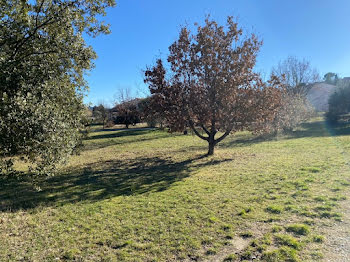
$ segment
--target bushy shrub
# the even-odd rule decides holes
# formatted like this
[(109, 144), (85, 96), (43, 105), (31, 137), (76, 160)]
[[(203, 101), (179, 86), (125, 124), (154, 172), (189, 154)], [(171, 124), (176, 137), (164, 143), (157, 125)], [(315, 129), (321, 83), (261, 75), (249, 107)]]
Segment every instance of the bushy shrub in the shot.
[(112, 0), (83, 0), (79, 1), (8, 1), (0, 7), (0, 37), (1, 41), (0, 56), (0, 170), (2, 174), (12, 170), (11, 160), (16, 157), (28, 162), (31, 173), (48, 175), (54, 171), (57, 166), (65, 162), (70, 154), (74, 152), (79, 145), (84, 134), (82, 130), (85, 125), (83, 120), (86, 109), (83, 104), (83, 98), (87, 87), (84, 78), (85, 73), (92, 68), (92, 60), (96, 58), (96, 54), (84, 40), (83, 35), (95, 36), (109, 32), (108, 26), (104, 25), (100, 19), (105, 13), (106, 8), (115, 4)]
[(292, 95), (292, 94), (286, 92), (283, 96), (282, 100), (282, 104), (274, 118), (273, 121), (267, 123), (268, 126), (267, 129), (269, 133), (275, 133), (275, 135), (278, 131), (285, 132), (289, 132), (291, 131), (303, 122), (307, 121), (313, 116), (315, 111), (312, 106), (307, 100), (304, 96), (296, 94)]
[(340, 120), (344, 115), (350, 112), (350, 84), (345, 83), (341, 83), (338, 87), (336, 91), (329, 97), (329, 107), (328, 111), (326, 115), (327, 119), (332, 122), (336, 122)]

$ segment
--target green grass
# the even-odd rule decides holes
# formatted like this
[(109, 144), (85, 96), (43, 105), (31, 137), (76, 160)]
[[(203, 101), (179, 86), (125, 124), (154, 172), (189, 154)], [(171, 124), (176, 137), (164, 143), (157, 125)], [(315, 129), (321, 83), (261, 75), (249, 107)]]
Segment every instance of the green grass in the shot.
[(282, 226), (274, 225), (276, 226), (272, 226), (272, 232), (276, 233), (282, 231), (283, 229), (283, 227)]
[(281, 247), (281, 248), (271, 251), (265, 252), (263, 255), (263, 260), (267, 262), (278, 262), (282, 261), (287, 262), (296, 262), (300, 261), (298, 258), (295, 250), (291, 248), (285, 247)]
[(325, 239), (324, 236), (320, 235), (317, 235), (312, 237), (312, 241), (316, 243), (323, 243)]
[(236, 254), (231, 254), (227, 256), (224, 260), (224, 262), (230, 261), (234, 261), (239, 258), (237, 256)]
[(280, 214), (282, 212), (283, 208), (284, 207), (273, 205), (271, 205), (266, 208), (266, 212), (268, 212), (274, 214)]
[[(41, 261), (73, 260), (78, 261), (131, 261), (212, 260), (231, 245), (234, 250), (236, 238), (248, 231), (252, 236), (248, 241), (256, 241), (237, 254), (227, 253), (222, 258), (247, 259), (252, 256), (277, 261), (282, 257), (294, 262), (301, 258), (312, 261), (319, 248), (326, 243), (307, 241), (307, 236), (288, 233), (288, 226), (308, 221), (310, 235), (322, 240), (322, 227), (342, 217), (337, 203), (344, 200), (349, 188), (350, 178), (348, 163), (350, 159), (350, 139), (348, 126), (327, 127), (321, 119), (316, 119), (287, 136), (281, 136), (275, 139), (263, 140), (243, 132), (229, 137), (221, 143), (212, 157), (203, 157), (207, 150), (205, 142), (191, 135), (170, 134), (156, 129), (109, 130), (105, 131), (94, 130), (85, 142), (85, 149), (80, 155), (72, 157), (59, 175), (38, 182), (42, 191), (36, 191), (30, 181), (0, 179), (0, 261), (14, 261), (18, 260)], [(268, 241), (263, 240), (263, 234), (279, 231)]]
[(291, 236), (288, 235), (278, 234), (276, 236), (275, 234), (275, 239), (278, 246), (287, 246), (289, 247), (297, 250), (301, 248), (300, 242), (295, 238)]
[(294, 225), (290, 225), (286, 226), (286, 230), (287, 232), (291, 232), (297, 235), (308, 235), (310, 231), (310, 227), (304, 224), (292, 224)]

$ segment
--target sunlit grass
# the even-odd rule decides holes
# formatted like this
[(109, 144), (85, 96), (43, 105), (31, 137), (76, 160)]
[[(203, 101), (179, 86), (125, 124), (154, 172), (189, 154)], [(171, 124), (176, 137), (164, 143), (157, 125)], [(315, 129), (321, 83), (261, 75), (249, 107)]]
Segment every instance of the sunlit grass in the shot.
[[(63, 260), (98, 261), (155, 261), (211, 259), (218, 256), (227, 261), (251, 257), (271, 259), (288, 256), (292, 259), (313, 260), (312, 255), (323, 247), (323, 226), (335, 220), (341, 220), (341, 214), (337, 204), (345, 199), (350, 183), (348, 163), (350, 159), (350, 137), (346, 126), (331, 128), (320, 119), (315, 119), (290, 135), (266, 140), (259, 139), (244, 132), (230, 137), (220, 144), (213, 157), (202, 157), (207, 151), (206, 143), (191, 135), (170, 134), (156, 129), (111, 130), (105, 131), (94, 130), (85, 142), (85, 150), (78, 156), (74, 156), (60, 174), (41, 183), (42, 191), (38, 192), (27, 182), (1, 180), (0, 191), (1, 210), (0, 217), (0, 261), (23, 260), (45, 261)], [(237, 249), (239, 239), (248, 244)]]

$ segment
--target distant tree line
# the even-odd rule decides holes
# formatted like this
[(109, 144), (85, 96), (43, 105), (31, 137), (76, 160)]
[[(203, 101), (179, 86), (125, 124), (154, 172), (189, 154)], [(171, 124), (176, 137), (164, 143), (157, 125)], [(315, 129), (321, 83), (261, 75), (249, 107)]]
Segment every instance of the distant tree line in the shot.
[(161, 117), (159, 113), (156, 113), (153, 109), (153, 105), (151, 105), (151, 97), (145, 98), (131, 98), (127, 100), (116, 103), (114, 107), (109, 107), (101, 103), (97, 106), (91, 107), (91, 122), (94, 123), (103, 125), (103, 128), (111, 127), (115, 125), (125, 125), (125, 128), (129, 128), (130, 125), (135, 125), (142, 122), (146, 123), (150, 127), (154, 127), (158, 126), (162, 128), (164, 121)]

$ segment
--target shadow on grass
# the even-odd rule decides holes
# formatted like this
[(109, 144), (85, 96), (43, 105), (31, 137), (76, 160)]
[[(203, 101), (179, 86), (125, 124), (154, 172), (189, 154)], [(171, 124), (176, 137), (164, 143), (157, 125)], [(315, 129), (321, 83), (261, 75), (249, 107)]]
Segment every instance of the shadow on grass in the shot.
[(276, 138), (275, 136), (258, 136), (250, 135), (252, 136), (237, 137), (230, 140), (222, 143), (223, 144), (219, 144), (219, 147), (225, 148), (240, 147), (244, 147), (249, 146), (253, 144), (269, 141), (273, 141), (277, 139)]
[(337, 136), (350, 135), (350, 123), (331, 123), (324, 121), (317, 121), (315, 122), (309, 122), (301, 124), (296, 130), (288, 132), (277, 138), (275, 135), (256, 136), (252, 135), (246, 135), (242, 137), (237, 137), (227, 141), (223, 141), (220, 145), (220, 147), (227, 148), (231, 147), (250, 146), (250, 145), (263, 142), (274, 141), (282, 139), (290, 139), (312, 137), (322, 137)]
[(152, 132), (158, 131), (158, 129), (152, 128), (135, 128), (133, 129), (110, 129), (107, 131), (115, 131), (115, 133), (111, 133), (91, 136), (86, 139), (84, 143), (83, 151), (87, 151), (92, 150), (103, 148), (110, 146), (117, 145), (136, 143), (164, 138), (171, 136), (176, 136), (176, 134), (170, 134), (164, 131), (163, 133), (158, 133), (153, 135)]
[(313, 122), (305, 123), (301, 125), (301, 129), (299, 129), (295, 131), (291, 134), (292, 138), (309, 137), (319, 137), (338, 136), (349, 135), (350, 133), (350, 123), (347, 122), (333, 123), (325, 121), (316, 121), (318, 122)]
[(120, 129), (111, 129), (101, 130), (93, 132), (91, 133), (104, 132), (114, 132), (116, 133), (111, 133), (99, 135), (94, 135), (87, 138), (86, 140), (91, 140), (106, 139), (110, 139), (122, 137), (136, 136), (140, 135), (144, 135), (150, 132), (156, 130), (153, 128), (140, 128), (126, 129), (122, 128)]
[(30, 182), (0, 179), (0, 210), (5, 211), (15, 211), (21, 209), (27, 210), (40, 206), (56, 206), (83, 201), (93, 202), (117, 196), (123, 196), (141, 194), (152, 192), (158, 192), (168, 189), (172, 184), (189, 176), (192, 169), (197, 169), (203, 166), (218, 164), (225, 161), (229, 161), (232, 159), (220, 160), (212, 160), (199, 157), (179, 162), (175, 162), (169, 159), (164, 159), (157, 157), (150, 158), (134, 159), (122, 161), (111, 161), (102, 163), (69, 173), (58, 175), (40, 182), (42, 191), (36, 191)]

